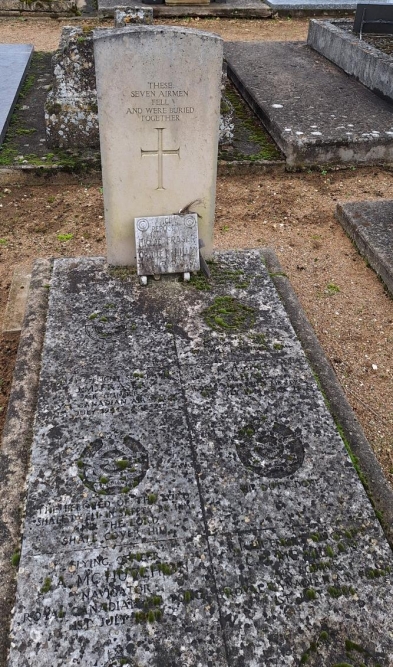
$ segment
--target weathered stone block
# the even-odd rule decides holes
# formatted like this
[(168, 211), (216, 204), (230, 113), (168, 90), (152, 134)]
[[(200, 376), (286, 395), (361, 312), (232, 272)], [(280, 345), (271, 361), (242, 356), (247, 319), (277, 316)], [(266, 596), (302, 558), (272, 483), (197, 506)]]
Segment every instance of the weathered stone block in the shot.
[(79, 27), (64, 27), (59, 47), (53, 58), (53, 87), (48, 95), (45, 107), (45, 114), (47, 141), (49, 146), (66, 148), (75, 146), (98, 147), (99, 143), (97, 108), (97, 99), (94, 62), (92, 32)]
[(139, 6), (130, 7), (124, 6), (125, 7), (120, 6), (115, 8), (114, 21), (114, 27), (117, 28), (124, 27), (130, 24), (153, 24), (153, 7)]

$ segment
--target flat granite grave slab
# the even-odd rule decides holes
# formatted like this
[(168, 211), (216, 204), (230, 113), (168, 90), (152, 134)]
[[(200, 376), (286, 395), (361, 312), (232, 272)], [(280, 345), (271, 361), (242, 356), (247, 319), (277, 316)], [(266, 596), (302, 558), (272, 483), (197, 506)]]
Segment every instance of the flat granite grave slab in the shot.
[[(153, 4), (153, 14), (154, 18), (165, 18), (186, 16), (195, 17), (205, 17), (210, 16), (234, 18), (269, 18), (272, 14), (272, 10), (266, 3), (259, 0), (225, 0), (222, 2), (212, 2), (206, 5), (179, 5), (169, 6), (165, 4)], [(130, 2), (115, 0), (98, 0), (98, 15), (102, 17), (109, 16), (113, 16), (116, 8), (122, 5), (132, 7), (141, 5), (141, 0), (133, 0)]]
[(300, 12), (309, 13), (321, 13), (355, 11), (356, 9), (356, 2), (353, 0), (299, 0), (274, 0), (265, 0), (266, 4), (275, 12), (282, 13)]
[(359, 251), (367, 260), (383, 281), (393, 296), (393, 201), (388, 199), (383, 201), (367, 201), (338, 204), (336, 210), (336, 216), (349, 236), (353, 239)]
[(286, 156), (287, 164), (291, 166), (343, 163), (372, 164), (391, 161), (393, 157), (393, 106), (381, 99), (310, 48), (303, 42), (233, 42), (225, 44), (225, 56), (228, 66), (228, 75), (265, 126)]
[(0, 44), (0, 146), (3, 143), (10, 119), (30, 63), (34, 48), (32, 44)]
[(188, 283), (169, 278), (140, 287), (135, 271), (109, 268), (103, 258), (61, 259), (54, 261), (34, 432), (24, 531), (8, 667), (61, 667), (74, 665), (102, 667), (291, 667), (303, 665), (389, 667), (393, 664), (393, 555), (351, 462), (258, 250), (218, 253), (211, 264), (211, 282), (196, 274)]
[[(330, 13), (356, 11), (357, 2), (353, 0), (265, 0), (266, 4), (274, 11), (280, 13), (304, 12), (305, 13)], [(370, 0), (369, 4), (391, 4), (391, 0), (382, 0), (382, 3), (377, 0)]]

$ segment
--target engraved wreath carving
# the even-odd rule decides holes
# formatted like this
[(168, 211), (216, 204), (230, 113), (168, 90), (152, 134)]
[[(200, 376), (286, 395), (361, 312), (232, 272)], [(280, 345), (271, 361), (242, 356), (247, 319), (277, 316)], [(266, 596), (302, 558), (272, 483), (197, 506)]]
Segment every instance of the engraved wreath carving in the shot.
[(279, 478), (289, 476), (298, 470), (304, 462), (304, 448), (300, 438), (292, 429), (283, 424), (276, 422), (272, 426), (264, 423), (256, 425), (252, 424), (244, 426), (239, 432), (235, 442), (238, 455), (244, 466), (260, 476), (271, 478)]
[(103, 495), (121, 493), (127, 493), (140, 484), (149, 467), (148, 453), (142, 445), (126, 435), (122, 443), (115, 442), (113, 438), (104, 439), (98, 438), (93, 441), (85, 448), (77, 462), (79, 470), (79, 477), (88, 488), (95, 492)]

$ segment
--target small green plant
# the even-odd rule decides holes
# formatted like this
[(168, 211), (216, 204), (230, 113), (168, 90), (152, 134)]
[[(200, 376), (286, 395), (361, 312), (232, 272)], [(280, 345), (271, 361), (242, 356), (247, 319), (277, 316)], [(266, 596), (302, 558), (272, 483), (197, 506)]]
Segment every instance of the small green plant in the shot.
[(152, 493), (148, 495), (148, 504), (151, 505), (156, 503), (157, 499), (157, 494)]
[(184, 592), (183, 598), (185, 603), (187, 604), (191, 602), (192, 598), (192, 592), (188, 590)]
[(68, 233), (62, 234), (62, 233), (57, 235), (57, 239), (60, 241), (65, 242), (71, 240), (72, 240), (74, 235), (72, 233)]
[(7, 244), (7, 240), (3, 238), (0, 238), (0, 245), (5, 245)]
[(316, 593), (314, 589), (307, 589), (305, 592), (305, 597), (307, 601), (311, 601), (316, 599)]
[(326, 290), (329, 295), (332, 295), (340, 292), (340, 287), (335, 284), (336, 283), (330, 282), (332, 283), (328, 283)]
[(52, 581), (50, 577), (46, 577), (41, 588), (41, 593), (44, 594), (50, 591), (52, 587)]
[(19, 551), (15, 551), (13, 555), (11, 557), (11, 563), (13, 567), (17, 567), (19, 566), (20, 558), (20, 553)]
[(116, 461), (116, 467), (120, 470), (124, 470), (128, 468), (129, 466), (129, 461), (126, 459), (119, 459), (117, 460)]

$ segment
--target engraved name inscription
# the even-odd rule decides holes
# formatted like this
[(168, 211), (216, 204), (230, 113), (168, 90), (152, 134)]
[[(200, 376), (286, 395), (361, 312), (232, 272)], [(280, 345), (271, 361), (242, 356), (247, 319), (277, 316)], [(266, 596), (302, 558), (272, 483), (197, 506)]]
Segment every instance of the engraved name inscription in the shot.
[(139, 218), (135, 218), (135, 234), (136, 242), (138, 275), (151, 275), (165, 273), (178, 273), (199, 270), (199, 252), (197, 214), (189, 214), (184, 216), (176, 215)]

